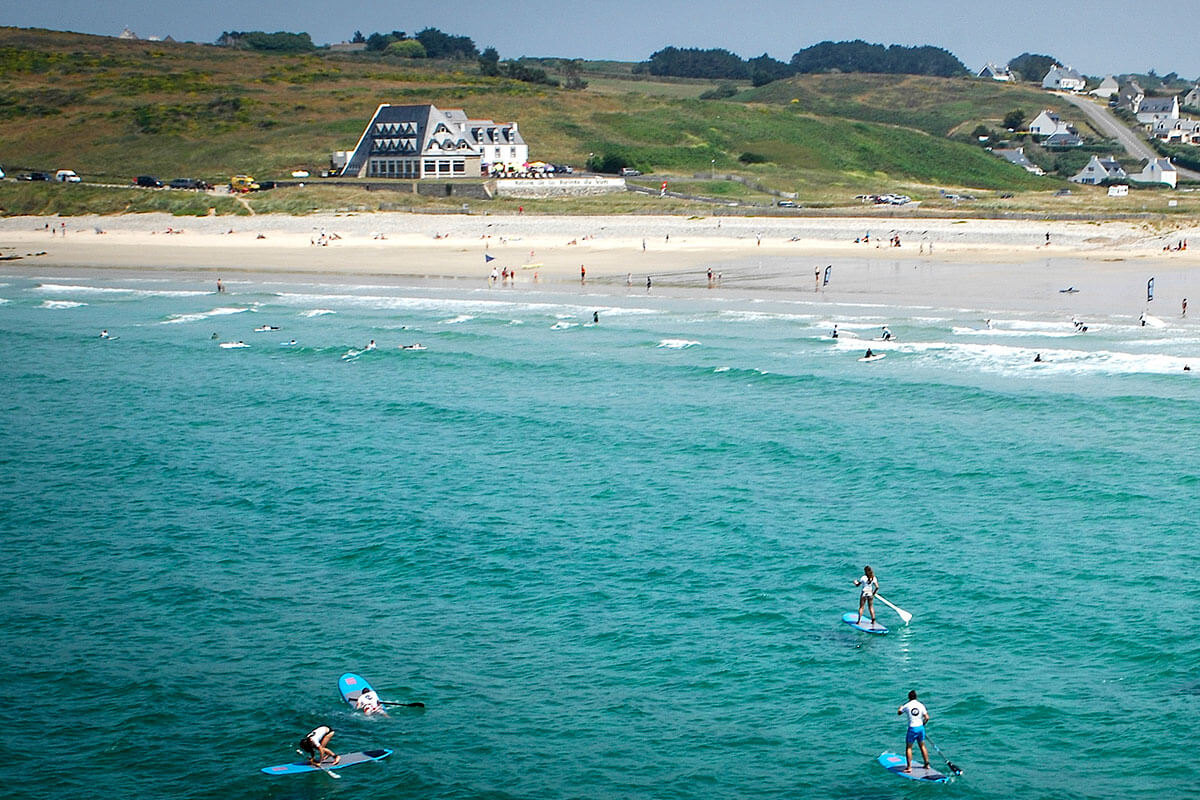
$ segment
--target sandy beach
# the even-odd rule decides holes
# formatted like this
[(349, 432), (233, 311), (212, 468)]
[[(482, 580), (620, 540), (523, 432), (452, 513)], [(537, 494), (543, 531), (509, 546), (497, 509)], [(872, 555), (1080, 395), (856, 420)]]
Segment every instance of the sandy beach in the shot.
[[(1081, 314), (1137, 314), (1145, 309), (1146, 282), (1156, 278), (1155, 314), (1179, 314), (1183, 297), (1200, 297), (1200, 225), (1100, 222), (841, 218), (831, 219), (430, 215), (384, 214), (181, 218), (158, 214), (114, 217), (17, 217), (0, 220), (0, 255), (10, 258), (7, 271), (31, 274), (89, 271), (193, 277), (199, 282), (246, 279), (259, 274), (408, 280), (436, 282), (488, 281), (492, 271), (512, 270), (515, 279), (497, 288), (511, 290), (537, 283), (541, 289), (579, 289), (582, 266), (590, 291), (644, 291), (649, 277), (655, 292), (718, 291), (734, 294), (804, 294), (827, 301), (917, 306), (960, 306), (983, 310), (1026, 309)], [(1175, 249), (1190, 238), (1193, 248)]]

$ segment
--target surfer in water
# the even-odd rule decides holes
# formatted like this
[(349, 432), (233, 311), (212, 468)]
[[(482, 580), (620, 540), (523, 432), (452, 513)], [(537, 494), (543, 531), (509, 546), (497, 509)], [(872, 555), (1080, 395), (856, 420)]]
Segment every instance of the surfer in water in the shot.
[(878, 582), (870, 566), (865, 566), (863, 575), (854, 581), (854, 585), (860, 586), (860, 599), (856, 624), (861, 623), (864, 604), (867, 606), (872, 624), (875, 624), (876, 620), (873, 604), (873, 599), (879, 588)]
[(887, 326), (882, 326), (881, 339), (885, 341), (890, 341), (893, 337), (892, 333)]
[(104, 339), (106, 339), (111, 338), (107, 330), (108, 329), (103, 329), (99, 335), (99, 338)]
[(340, 757), (328, 748), (328, 744), (335, 732), (332, 728), (326, 725), (322, 725), (309, 732), (299, 743), (300, 750), (309, 755), (309, 764), (316, 767), (326, 758), (331, 758), (333, 767), (340, 763)]
[(912, 753), (912, 746), (914, 742), (918, 743), (923, 759), (925, 768), (930, 769), (928, 753), (925, 743), (925, 731), (924, 726), (930, 718), (926, 708), (917, 698), (916, 690), (910, 690), (908, 694), (908, 702), (898, 708), (897, 715), (906, 716), (908, 723), (905, 752), (906, 762), (905, 773), (911, 773)]
[(873, 351), (869, 348), (866, 351), (864, 358), (872, 358), (874, 355)]
[(355, 705), (356, 709), (363, 711), (366, 715), (371, 715), (379, 713), (385, 713), (380, 699), (376, 692), (372, 689), (367, 689), (360, 693)]
[(831, 334), (831, 338), (835, 339), (839, 338), (838, 325), (834, 324), (832, 333)]

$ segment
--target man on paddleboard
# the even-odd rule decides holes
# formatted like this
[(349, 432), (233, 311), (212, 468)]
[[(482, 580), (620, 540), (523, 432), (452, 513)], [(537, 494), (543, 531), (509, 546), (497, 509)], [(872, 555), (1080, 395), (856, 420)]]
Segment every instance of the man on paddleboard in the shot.
[(922, 755), (925, 768), (930, 768), (928, 752), (925, 743), (925, 731), (924, 726), (930, 718), (926, 708), (917, 698), (916, 690), (910, 690), (908, 694), (908, 702), (898, 708), (897, 715), (906, 716), (908, 723), (905, 752), (906, 762), (905, 773), (911, 773), (912, 747), (914, 741), (918, 744)]
[(322, 725), (312, 730), (303, 738), (299, 744), (300, 749), (309, 755), (309, 764), (315, 767), (320, 766), (321, 762), (327, 757), (332, 759), (332, 766), (336, 766), (341, 758), (328, 748), (328, 744), (335, 732), (330, 726)]
[(384, 712), (380, 698), (374, 690), (369, 688), (361, 692), (355, 704), (356, 708), (368, 715)]

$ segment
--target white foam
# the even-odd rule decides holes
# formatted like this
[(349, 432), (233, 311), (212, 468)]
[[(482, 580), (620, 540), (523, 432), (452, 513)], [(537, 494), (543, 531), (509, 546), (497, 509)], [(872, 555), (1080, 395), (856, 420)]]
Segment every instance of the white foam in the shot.
[(578, 325), (578, 323), (569, 322), (561, 320), (551, 325), (551, 330), (565, 330)]
[(192, 290), (141, 289), (119, 287), (100, 287), (83, 285), (55, 284), (41, 284), (34, 287), (29, 291), (50, 294), (83, 294), (106, 295), (131, 295), (137, 297), (187, 297), (208, 295), (212, 292)]
[(1144, 315), (1143, 318), (1147, 327), (1162, 328), (1167, 327), (1168, 323), (1161, 319), (1150, 315)]
[(656, 347), (670, 349), (683, 349), (702, 344), (698, 341), (682, 339), (665, 339), (660, 341)]
[(326, 315), (336, 314), (334, 310), (317, 308), (319, 309), (312, 309), (301, 313), (301, 316), (309, 318), (313, 318)]
[(241, 313), (250, 310), (245, 308), (219, 307), (206, 312), (202, 312), (189, 314), (173, 314), (168, 319), (164, 320), (162, 324), (174, 324), (194, 322), (213, 317), (229, 315)]
[(250, 346), (242, 342), (226, 342), (220, 343), (219, 347), (225, 349), (238, 349), (247, 348)]
[(86, 306), (87, 303), (75, 301), (61, 300), (44, 300), (40, 307), (46, 309), (60, 310)]
[(452, 318), (439, 321), (439, 324), (460, 324), (475, 319), (473, 315), (462, 314)]
[(0, 305), (6, 304), (10, 302), (12, 302), (8, 299), (4, 298), (0, 298)]

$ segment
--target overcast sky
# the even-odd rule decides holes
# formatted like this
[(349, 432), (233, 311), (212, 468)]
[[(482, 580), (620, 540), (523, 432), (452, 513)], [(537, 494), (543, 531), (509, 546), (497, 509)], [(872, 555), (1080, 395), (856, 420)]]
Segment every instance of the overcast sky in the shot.
[(1156, 70), (1160, 75), (1175, 72), (1188, 79), (1200, 79), (1200, 0), (1087, 0), (1071, 3), (1036, 0), (977, 2), (970, 0), (760, 0), (748, 3), (707, 0), (523, 0), (517, 2), (373, 0), (250, 0), (202, 2), (173, 0), (55, 0), (51, 2), (0, 1), (0, 24), (115, 35), (127, 26), (141, 37), (170, 35), (179, 40), (212, 42), (225, 30), (305, 31), (319, 44), (348, 40), (356, 32), (403, 30), (412, 33), (428, 26), (472, 38), (480, 48), (495, 46), (503, 59), (526, 55), (640, 61), (664, 46), (725, 48), (749, 58), (765, 52), (786, 62), (796, 50), (824, 40), (863, 39), (872, 43), (941, 46), (976, 70), (988, 61), (1003, 63), (1025, 51), (1053, 56), (1089, 75)]

